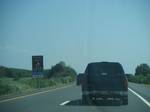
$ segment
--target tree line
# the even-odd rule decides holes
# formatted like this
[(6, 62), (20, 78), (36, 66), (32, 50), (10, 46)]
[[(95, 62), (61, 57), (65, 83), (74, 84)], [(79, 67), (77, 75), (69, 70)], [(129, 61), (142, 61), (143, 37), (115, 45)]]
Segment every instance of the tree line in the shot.
[(8, 77), (12, 78), (19, 77), (31, 77), (31, 71), (29, 70), (22, 69), (10, 68), (2, 66), (0, 66), (0, 77)]
[(150, 74), (150, 66), (148, 64), (144, 63), (139, 65), (138, 65), (135, 70), (135, 74), (136, 76), (140, 75), (144, 75), (144, 76), (148, 74)]
[(130, 82), (139, 83), (146, 84), (150, 84), (150, 66), (148, 64), (144, 63), (139, 65), (138, 65), (135, 70), (135, 74), (134, 75), (130, 74), (127, 74), (128, 79)]
[[(60, 77), (64, 77), (69, 76), (73, 78), (75, 78), (77, 74), (75, 70), (71, 67), (66, 65), (65, 62), (61, 61), (60, 62), (53, 66), (49, 69), (44, 70), (43, 73), (44, 78)], [(2, 66), (0, 66), (0, 77), (4, 77), (17, 78), (28, 77), (32, 77), (32, 72), (31, 70), (17, 69), (13, 68), (9, 68)]]
[[(43, 71), (44, 77), (48, 79), (58, 77), (56, 78), (63, 77), (68, 77), (68, 76), (73, 80), (75, 80), (77, 75), (76, 71), (71, 67), (66, 65), (66, 63), (62, 61), (60, 61), (60, 62), (53, 66), (49, 69), (47, 69)], [(150, 66), (148, 64), (144, 63), (137, 65), (137, 67), (135, 69), (135, 73), (134, 75), (130, 74), (127, 74), (128, 80), (132, 82), (143, 83), (150, 83)], [(31, 70), (17, 69), (13, 68), (9, 68), (2, 66), (0, 66), (0, 77), (6, 77), (15, 78), (13, 79), (17, 80), (24, 77), (32, 77), (32, 72)]]

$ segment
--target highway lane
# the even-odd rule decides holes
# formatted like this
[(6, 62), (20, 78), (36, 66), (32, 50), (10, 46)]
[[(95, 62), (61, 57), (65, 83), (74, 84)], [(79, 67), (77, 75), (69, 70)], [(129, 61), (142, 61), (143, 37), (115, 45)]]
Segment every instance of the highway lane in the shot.
[(138, 93), (143, 97), (149, 101), (150, 103), (150, 85), (139, 84), (133, 83), (129, 83), (130, 87), (131, 88)]
[[(81, 90), (80, 86), (77, 86), (73, 85), (73, 86), (66, 88), (56, 90), (44, 93), (26, 97), (24, 98), (20, 98), (13, 100), (5, 102), (0, 103), (0, 112), (61, 112), (59, 111), (64, 112), (135, 112), (150, 112), (150, 108), (141, 100), (135, 95), (129, 91), (129, 104), (125, 106), (124, 105), (120, 105), (119, 101), (113, 101), (101, 102), (97, 102), (94, 104), (82, 104), (81, 101)], [(65, 105), (61, 106), (60, 104), (61, 104), (66, 101), (71, 101)]]

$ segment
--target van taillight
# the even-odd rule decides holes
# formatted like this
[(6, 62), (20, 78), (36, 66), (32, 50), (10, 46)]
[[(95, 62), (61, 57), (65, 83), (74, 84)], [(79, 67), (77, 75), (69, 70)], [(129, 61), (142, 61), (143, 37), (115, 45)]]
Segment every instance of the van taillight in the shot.
[(128, 82), (125, 78), (124, 83), (125, 90), (126, 89), (128, 89)]

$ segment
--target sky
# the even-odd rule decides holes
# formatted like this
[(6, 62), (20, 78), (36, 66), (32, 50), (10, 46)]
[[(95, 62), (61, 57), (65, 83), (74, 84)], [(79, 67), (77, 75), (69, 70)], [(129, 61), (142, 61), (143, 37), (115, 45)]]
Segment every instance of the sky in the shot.
[(126, 73), (134, 73), (136, 66), (142, 63), (146, 63), (150, 65), (150, 1), (148, 0), (0, 0), (0, 65), (11, 67), (28, 69), (32, 70), (32, 55), (44, 55), (44, 68), (48, 70), (52, 66), (61, 61), (63, 61), (69, 66), (73, 67), (77, 72), (84, 72), (85, 68), (89, 62), (95, 62), (108, 61), (119, 62), (122, 64), (124, 69)]

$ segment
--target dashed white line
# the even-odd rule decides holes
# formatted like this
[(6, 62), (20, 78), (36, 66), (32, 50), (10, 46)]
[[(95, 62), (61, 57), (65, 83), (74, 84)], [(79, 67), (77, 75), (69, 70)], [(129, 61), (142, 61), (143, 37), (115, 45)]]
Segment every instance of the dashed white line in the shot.
[(150, 107), (150, 103), (145, 99), (137, 93), (130, 88), (128, 88), (131, 92), (139, 98), (149, 107)]
[(66, 101), (60, 104), (61, 106), (65, 105), (71, 101)]

